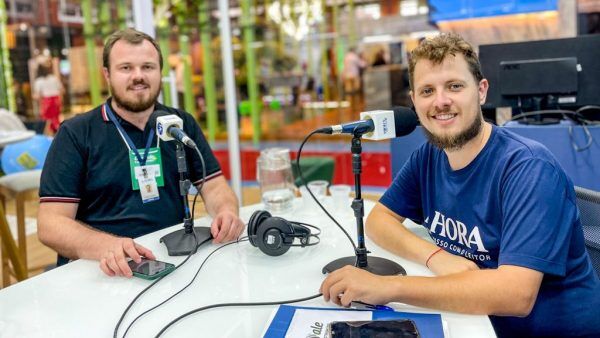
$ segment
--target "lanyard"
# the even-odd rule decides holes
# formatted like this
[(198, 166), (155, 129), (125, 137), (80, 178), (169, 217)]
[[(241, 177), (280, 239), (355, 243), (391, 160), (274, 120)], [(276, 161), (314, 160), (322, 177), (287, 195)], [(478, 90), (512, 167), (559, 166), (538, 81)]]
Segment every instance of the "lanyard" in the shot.
[(142, 158), (139, 152), (135, 145), (131, 139), (117, 120), (112, 111), (108, 103), (105, 103), (104, 106), (106, 112), (109, 118), (113, 123), (116, 127), (120, 135), (124, 141), (127, 146), (129, 150), (133, 151), (139, 162), (143, 167), (146, 163), (148, 155), (154, 136), (154, 129), (151, 130), (147, 140), (146, 145), (144, 152), (144, 156)]

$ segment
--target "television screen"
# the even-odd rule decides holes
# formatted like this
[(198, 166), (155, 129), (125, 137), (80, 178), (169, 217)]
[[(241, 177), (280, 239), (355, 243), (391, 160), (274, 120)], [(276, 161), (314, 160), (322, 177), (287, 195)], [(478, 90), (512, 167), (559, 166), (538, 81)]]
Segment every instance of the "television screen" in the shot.
[(430, 17), (433, 22), (442, 21), (504, 15), (526, 13), (543, 11), (558, 10), (558, 0), (429, 0), (430, 12)]

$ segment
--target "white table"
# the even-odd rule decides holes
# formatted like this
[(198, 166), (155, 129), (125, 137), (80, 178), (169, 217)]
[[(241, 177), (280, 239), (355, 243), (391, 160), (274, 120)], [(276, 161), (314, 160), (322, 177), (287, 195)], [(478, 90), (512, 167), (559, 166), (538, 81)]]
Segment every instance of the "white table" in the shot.
[[(354, 254), (347, 239), (322, 211), (306, 212), (302, 206), (301, 199), (296, 199), (294, 212), (282, 216), (288, 219), (311, 223), (321, 227), (323, 231), (320, 245), (306, 248), (293, 248), (281, 257), (269, 257), (246, 241), (223, 248), (210, 258), (193, 284), (179, 296), (144, 317), (133, 326), (126, 337), (153, 337), (171, 320), (188, 311), (206, 305), (228, 302), (259, 302), (292, 299), (315, 295), (324, 277), (321, 272), (322, 266), (337, 258)], [(79, 260), (12, 286), (0, 291), (0, 337), (111, 337), (116, 323), (126, 306), (150, 282), (137, 278), (106, 277), (100, 270), (96, 261)], [(197, 313), (172, 326), (163, 337), (261, 337), (275, 306), (256, 307), (219, 308)], [(139, 300), (126, 319), (124, 327), (138, 314), (168, 297), (189, 282), (206, 256), (218, 246), (211, 244), (200, 248), (197, 254), (181, 269), (168, 276)], [(452, 313), (442, 313), (443, 320), (447, 321), (450, 337), (496, 337), (487, 316), (475, 316)], [(165, 247), (157, 241), (163, 235), (180, 227), (176, 226), (141, 237), (137, 241), (153, 250), (158, 259), (176, 263), (182, 261), (184, 257), (168, 257)], [(430, 276), (431, 272), (423, 266), (403, 260), (386, 252), (367, 239), (367, 248), (375, 255), (396, 260), (412, 275)], [(344, 215), (334, 214), (340, 223), (355, 237), (355, 222), (350, 209)], [(401, 304), (393, 304), (394, 309), (411, 312), (436, 312)], [(336, 306), (319, 298), (299, 305), (322, 306), (329, 307)], [(262, 206), (256, 205), (241, 209), (242, 218), (247, 221), (252, 212)], [(209, 225), (209, 220), (203, 217), (196, 225)], [(374, 203), (366, 200), (366, 212), (370, 211)], [(427, 236), (426, 231), (415, 225), (419, 234)]]

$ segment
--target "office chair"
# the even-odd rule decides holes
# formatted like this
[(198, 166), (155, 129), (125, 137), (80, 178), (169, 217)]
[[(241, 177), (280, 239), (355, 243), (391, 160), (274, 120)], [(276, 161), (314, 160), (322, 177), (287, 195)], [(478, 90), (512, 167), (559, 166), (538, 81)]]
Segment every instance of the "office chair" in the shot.
[(575, 186), (575, 190), (577, 199), (577, 205), (580, 213), (581, 223), (583, 228), (586, 247), (591, 259), (594, 269), (600, 278), (600, 192), (599, 192)]

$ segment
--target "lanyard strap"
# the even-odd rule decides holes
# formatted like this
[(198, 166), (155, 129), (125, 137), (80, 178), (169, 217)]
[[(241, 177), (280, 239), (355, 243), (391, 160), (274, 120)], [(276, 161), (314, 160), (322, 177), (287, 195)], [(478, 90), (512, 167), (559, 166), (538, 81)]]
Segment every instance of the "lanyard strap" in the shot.
[(146, 144), (143, 158), (140, 154), (134, 143), (118, 121), (112, 111), (108, 103), (104, 103), (104, 108), (107, 115), (111, 121), (116, 127), (121, 137), (124, 141), (129, 150), (133, 151), (139, 162), (143, 167), (146, 163), (147, 159), (150, 148), (153, 141), (154, 135), (154, 129), (151, 129)]

